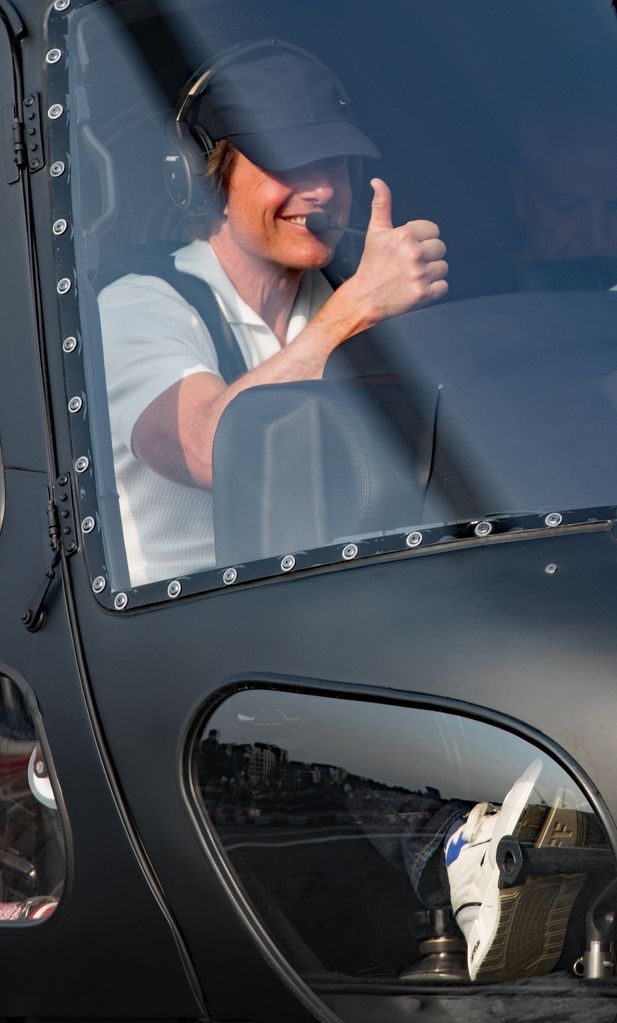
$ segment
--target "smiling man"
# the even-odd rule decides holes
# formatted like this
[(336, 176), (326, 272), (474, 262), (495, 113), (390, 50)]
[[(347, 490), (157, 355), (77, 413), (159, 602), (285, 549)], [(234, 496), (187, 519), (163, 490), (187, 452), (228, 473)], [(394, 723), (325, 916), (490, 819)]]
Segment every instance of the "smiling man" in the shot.
[[(348, 98), (337, 78), (319, 61), (287, 44), (265, 43), (214, 70), (205, 89), (184, 105), (188, 132), (201, 146), (208, 135), (200, 236), (174, 254), (175, 271), (206, 282), (242, 356), (243, 370), (235, 379), (223, 371), (214, 337), (215, 325), (161, 277), (129, 274), (102, 291), (99, 297), (116, 475), (132, 586), (215, 566), (211, 489), (213, 437), (224, 409), (239, 392), (256, 385), (321, 378), (328, 355), (348, 338), (381, 321), (443, 297), (447, 292), (445, 250), (436, 225), (421, 219), (393, 228), (390, 191), (384, 180), (372, 179), (374, 198), (364, 251), (356, 273), (333, 292), (320, 270), (331, 261), (352, 207), (349, 160), (380, 155), (355, 123)], [(318, 235), (306, 228), (306, 216), (312, 212), (323, 212), (334, 226)]]

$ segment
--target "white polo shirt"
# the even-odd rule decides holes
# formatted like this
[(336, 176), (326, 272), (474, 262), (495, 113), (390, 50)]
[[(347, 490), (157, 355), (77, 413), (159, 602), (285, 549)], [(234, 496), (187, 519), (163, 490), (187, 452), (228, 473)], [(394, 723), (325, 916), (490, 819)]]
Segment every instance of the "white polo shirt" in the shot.
[[(178, 484), (158, 475), (136, 456), (132, 449), (132, 431), (140, 415), (155, 398), (184, 377), (199, 372), (219, 373), (217, 356), (209, 331), (197, 312), (168, 283), (156, 277), (129, 274), (100, 291), (99, 303), (116, 478), (131, 585), (167, 579), (215, 567), (212, 494), (209, 490)], [(239, 296), (207, 241), (197, 240), (175, 252), (176, 268), (207, 281), (236, 337), (248, 368), (254, 369), (280, 350), (279, 340), (256, 312)], [(290, 319), (286, 340), (287, 345), (299, 334), (331, 294), (331, 288), (321, 273), (314, 271), (305, 273)]]

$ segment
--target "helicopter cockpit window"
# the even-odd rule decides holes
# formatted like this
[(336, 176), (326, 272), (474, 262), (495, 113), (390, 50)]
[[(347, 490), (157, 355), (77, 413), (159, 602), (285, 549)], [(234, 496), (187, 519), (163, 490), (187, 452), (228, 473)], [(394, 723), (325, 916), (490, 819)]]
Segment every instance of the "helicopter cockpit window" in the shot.
[[(374, 7), (363, 0), (290, 4), (277, 0), (166, 0), (158, 4), (118, 2), (73, 5), (50, 16), (50, 38), (67, 56), (49, 66), (50, 136), (57, 217), (72, 203), (72, 230), (54, 238), (62, 279), (73, 264), (77, 282), (59, 297), (82, 511), (90, 526), (83, 539), (100, 598), (120, 607), (220, 585), (369, 553), (431, 527), (499, 515), (560, 512), (614, 505), (617, 445), (602, 443), (617, 427), (617, 127), (617, 16), (609, 0), (566, 6), (559, 0), (517, 3), (387, 0), (375, 31)], [(382, 309), (371, 294), (386, 295), (389, 263), (374, 236), (392, 224), (412, 233), (403, 263), (422, 276), (422, 295), (397, 279)], [(310, 127), (300, 117), (289, 67), (299, 68), (315, 109)], [(379, 214), (370, 222), (373, 178), (386, 182), (378, 187)], [(345, 294), (358, 321), (340, 327)], [(368, 264), (363, 254), (367, 232), (378, 255)], [(449, 291), (445, 295), (443, 249), (447, 245)]]
[(0, 925), (42, 921), (53, 914), (62, 895), (66, 866), (65, 846), (55, 793), (50, 778), (48, 752), (44, 753), (35, 725), (22, 692), (9, 677), (0, 674)]
[[(603, 827), (578, 785), (552, 758), (522, 738), (493, 725), (441, 711), (374, 703), (313, 694), (247, 689), (227, 697), (202, 726), (192, 751), (192, 789), (204, 828), (218, 839), (212, 855), (225, 858), (241, 894), (285, 958), (343, 1019), (361, 1023), (368, 1009), (350, 993), (401, 994), (412, 985), (475, 985), (497, 980), (545, 985), (550, 973), (555, 992), (576, 985), (572, 975), (581, 972), (591, 919), (606, 887), (615, 881), (615, 866)], [(457, 1012), (474, 1019), (467, 996)]]

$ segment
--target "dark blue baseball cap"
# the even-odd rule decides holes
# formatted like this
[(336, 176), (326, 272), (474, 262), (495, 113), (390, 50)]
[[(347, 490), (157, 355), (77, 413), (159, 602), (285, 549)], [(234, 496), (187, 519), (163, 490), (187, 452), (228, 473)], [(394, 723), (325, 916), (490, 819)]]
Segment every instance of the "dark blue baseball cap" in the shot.
[(214, 72), (201, 95), (197, 96), (187, 119), (190, 124), (203, 127), (213, 142), (226, 138), (252, 162), (267, 170), (282, 171), (323, 159), (342, 156), (379, 158), (380, 154), (373, 144), (357, 127), (350, 100), (344, 88), (333, 73), (319, 60), (288, 44), (272, 41), (267, 46), (256, 48)]

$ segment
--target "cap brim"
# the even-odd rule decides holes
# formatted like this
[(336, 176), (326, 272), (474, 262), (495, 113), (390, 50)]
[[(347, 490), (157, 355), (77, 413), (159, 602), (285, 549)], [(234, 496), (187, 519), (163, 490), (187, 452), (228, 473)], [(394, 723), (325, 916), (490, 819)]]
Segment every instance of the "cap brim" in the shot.
[(259, 133), (227, 136), (237, 149), (252, 162), (266, 170), (279, 171), (287, 170), (321, 160), (344, 156), (352, 156), (378, 159), (381, 155), (371, 141), (354, 125), (348, 121), (339, 120), (330, 122), (287, 127)]

